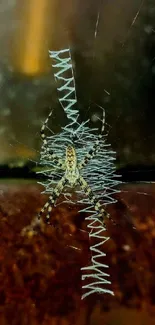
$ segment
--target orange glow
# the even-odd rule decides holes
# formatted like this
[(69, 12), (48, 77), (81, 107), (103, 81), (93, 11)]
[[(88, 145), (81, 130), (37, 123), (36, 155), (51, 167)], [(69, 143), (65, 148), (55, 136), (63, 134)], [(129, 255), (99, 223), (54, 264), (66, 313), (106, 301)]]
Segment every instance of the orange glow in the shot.
[(17, 32), (16, 45), (16, 50), (15, 65), (17, 70), (25, 74), (30, 75), (35, 75), (44, 72), (47, 67), (48, 45), (49, 35), (47, 26), (47, 22), (49, 19), (49, 13), (51, 16), (51, 8), (49, 5), (50, 0), (28, 0), (22, 2), (22, 8), (18, 11), (20, 11), (21, 26)]

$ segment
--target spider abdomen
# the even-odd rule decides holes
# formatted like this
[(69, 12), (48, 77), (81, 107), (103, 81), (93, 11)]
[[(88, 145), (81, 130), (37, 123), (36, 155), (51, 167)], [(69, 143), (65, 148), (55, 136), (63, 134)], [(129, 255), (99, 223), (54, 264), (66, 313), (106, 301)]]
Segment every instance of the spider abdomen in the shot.
[(77, 159), (76, 152), (74, 148), (75, 147), (69, 146), (66, 149), (66, 171), (65, 175), (68, 181), (69, 185), (73, 186), (73, 184), (74, 186), (79, 178), (79, 171), (77, 167)]
[(77, 165), (77, 160), (75, 148), (71, 146), (68, 146), (66, 149), (66, 167), (70, 169), (75, 169)]

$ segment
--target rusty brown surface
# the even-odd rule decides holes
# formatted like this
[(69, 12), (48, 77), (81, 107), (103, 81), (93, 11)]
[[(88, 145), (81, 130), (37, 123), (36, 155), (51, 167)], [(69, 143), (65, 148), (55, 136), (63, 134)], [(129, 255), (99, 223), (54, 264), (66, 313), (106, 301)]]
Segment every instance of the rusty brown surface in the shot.
[[(129, 325), (128, 311), (132, 311), (136, 324), (148, 324), (148, 316), (150, 325), (154, 325), (155, 282), (154, 278), (155, 270), (154, 254), (155, 228), (155, 184), (123, 185), (121, 193), (117, 194), (118, 202), (109, 208), (111, 215), (118, 224), (117, 227), (109, 221), (107, 224), (108, 234), (112, 238), (102, 247), (107, 254), (106, 261), (109, 265), (109, 269), (112, 283), (111, 287), (115, 293), (114, 297), (107, 295), (92, 295), (81, 302), (81, 267), (86, 266), (90, 262), (89, 241), (86, 222), (83, 214), (78, 214), (77, 207), (66, 205), (57, 207), (52, 214), (52, 221), (54, 226), (45, 226), (45, 232), (39, 232), (34, 236), (21, 236), (22, 229), (29, 224), (32, 219), (43, 205), (47, 198), (40, 194), (42, 188), (37, 185), (15, 182), (11, 184), (0, 184), (0, 324), (11, 325), (67, 324), (108, 324), (114, 324), (114, 319), (121, 325)], [(146, 310), (146, 317), (142, 317)], [(120, 314), (124, 316), (122, 321)]]

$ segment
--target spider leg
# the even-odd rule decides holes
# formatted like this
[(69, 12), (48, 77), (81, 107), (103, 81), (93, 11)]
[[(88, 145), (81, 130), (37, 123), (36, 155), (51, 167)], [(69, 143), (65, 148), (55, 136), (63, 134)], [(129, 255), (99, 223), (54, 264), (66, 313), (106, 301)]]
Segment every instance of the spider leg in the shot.
[(99, 151), (100, 147), (100, 141), (102, 138), (104, 130), (105, 122), (105, 112), (103, 108), (103, 112), (102, 123), (101, 134), (99, 135), (97, 140), (93, 147), (90, 150), (86, 155), (82, 161), (78, 164), (78, 169), (81, 169), (86, 166), (86, 165), (96, 154)]
[[(98, 212), (98, 216), (104, 218), (104, 217), (109, 218), (110, 218), (109, 214), (106, 212), (104, 208), (103, 209), (99, 201), (95, 196), (93, 192), (86, 181), (84, 179), (81, 175), (78, 180), (79, 184), (85, 193), (88, 198), (89, 198), (90, 202), (92, 202), (94, 205), (94, 210)], [(103, 221), (103, 225), (106, 227), (105, 223)]]
[(58, 183), (54, 190), (53, 189), (53, 193), (49, 198), (49, 200), (45, 203), (44, 207), (40, 210), (39, 214), (32, 220), (31, 224), (27, 226), (22, 229), (21, 233), (24, 237), (27, 233), (30, 236), (35, 235), (33, 234), (37, 233), (35, 229), (39, 227), (40, 228), (44, 231), (44, 224), (45, 223), (41, 222), (41, 217), (47, 208), (48, 210), (46, 217), (47, 223), (49, 223), (50, 212), (52, 211), (52, 207), (63, 189), (63, 188), (67, 182), (66, 178), (64, 177), (62, 177), (62, 178)]
[(66, 177), (62, 177), (61, 179), (56, 186), (53, 191), (52, 195), (50, 195), (48, 200), (40, 211), (37, 217), (39, 218), (37, 219), (40, 219), (43, 213), (47, 210), (47, 213), (45, 217), (48, 224), (49, 224), (50, 214), (52, 210), (53, 205), (54, 207), (54, 203), (55, 203), (57, 198), (58, 198), (67, 182), (67, 181)]
[(118, 224), (117, 224), (105, 210), (102, 206), (99, 201), (95, 196), (93, 192), (86, 181), (84, 179), (81, 175), (78, 180), (79, 184), (84, 191), (86, 195), (89, 198), (90, 202), (94, 203), (94, 208), (98, 213), (99, 218), (102, 218), (103, 225), (106, 229), (106, 226), (104, 222), (103, 223), (103, 218), (107, 218), (116, 226), (120, 225)]
[(46, 149), (45, 147), (44, 154), (45, 156), (46, 154), (46, 159), (49, 161), (53, 161), (58, 167), (64, 170), (65, 170), (65, 164), (62, 159), (61, 159), (52, 152), (54, 151), (52, 151), (47, 147)]
[(65, 168), (63, 161), (55, 154), (54, 154), (52, 150), (47, 146), (48, 144), (45, 133), (45, 129), (49, 120), (52, 115), (52, 112), (54, 111), (51, 111), (48, 116), (41, 128), (40, 132), (41, 138), (43, 142), (43, 144), (44, 154), (46, 155), (46, 159), (51, 160), (49, 161), (54, 161), (59, 167), (64, 168)]

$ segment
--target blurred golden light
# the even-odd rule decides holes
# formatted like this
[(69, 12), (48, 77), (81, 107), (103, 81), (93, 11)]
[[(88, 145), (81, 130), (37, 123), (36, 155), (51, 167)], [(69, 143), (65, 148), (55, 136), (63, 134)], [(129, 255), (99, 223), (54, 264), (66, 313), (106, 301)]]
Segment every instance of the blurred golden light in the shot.
[(47, 67), (48, 50), (49, 36), (49, 28), (51, 28), (51, 24), (49, 24), (49, 18), (52, 19), (52, 11), (51, 0), (28, 0), (22, 1), (22, 8), (21, 5), (21, 1), (19, 0), (20, 3), (17, 9), (18, 9), (17, 15), (20, 22), (20, 26), (16, 32), (15, 39), (15, 49), (14, 66), (18, 71), (28, 75), (34, 75), (39, 74), (45, 71)]

